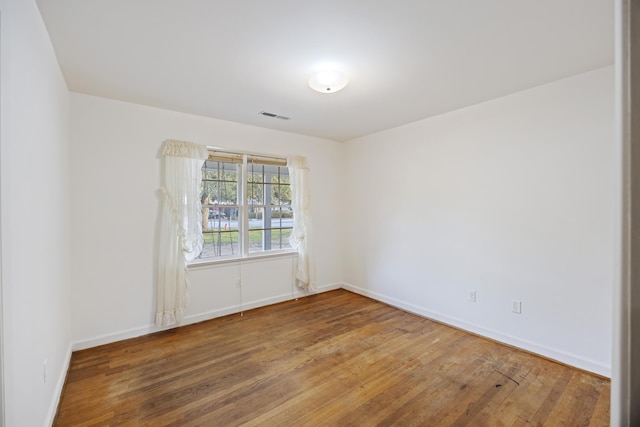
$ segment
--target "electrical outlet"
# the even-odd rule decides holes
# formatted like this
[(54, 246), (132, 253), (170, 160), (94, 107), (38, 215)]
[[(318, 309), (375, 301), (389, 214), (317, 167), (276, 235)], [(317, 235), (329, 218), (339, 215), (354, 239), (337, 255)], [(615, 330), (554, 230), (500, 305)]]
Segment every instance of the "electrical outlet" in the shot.
[(476, 291), (472, 290), (471, 289), (468, 293), (468, 301), (471, 302), (476, 302)]
[(47, 360), (46, 358), (43, 362), (43, 381), (46, 385), (47, 379)]
[(517, 300), (512, 300), (512, 312), (517, 314), (521, 314), (521, 301)]
[(236, 279), (236, 285), (235, 283), (236, 288), (240, 288), (241, 286), (241, 279), (239, 278)]

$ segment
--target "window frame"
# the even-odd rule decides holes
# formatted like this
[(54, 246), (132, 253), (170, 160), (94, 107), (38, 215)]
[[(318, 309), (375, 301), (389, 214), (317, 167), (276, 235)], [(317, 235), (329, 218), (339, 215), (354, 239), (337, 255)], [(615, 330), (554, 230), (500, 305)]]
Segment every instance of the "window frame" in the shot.
[[(298, 253), (296, 249), (290, 248), (250, 251), (250, 237), (251, 227), (249, 221), (249, 213), (251, 206), (248, 199), (249, 176), (249, 167), (252, 163), (256, 165), (273, 166), (288, 168), (286, 158), (276, 156), (243, 152), (234, 152), (209, 148), (209, 156), (203, 167), (205, 167), (207, 161), (230, 163), (236, 164), (237, 170), (237, 205), (232, 205), (238, 207), (238, 240), (240, 248), (238, 254), (212, 256), (201, 258), (202, 254), (187, 263), (188, 266), (242, 261), (248, 259), (290, 256)], [(262, 204), (258, 206), (263, 208), (262, 218), (264, 228), (265, 210), (275, 205), (265, 205), (264, 187)], [(276, 227), (280, 231), (288, 229), (293, 230), (293, 222), (291, 227)], [(264, 247), (266, 229), (262, 229), (263, 235), (263, 249)], [(204, 239), (205, 230), (201, 231)], [(266, 175), (263, 180), (266, 185)]]

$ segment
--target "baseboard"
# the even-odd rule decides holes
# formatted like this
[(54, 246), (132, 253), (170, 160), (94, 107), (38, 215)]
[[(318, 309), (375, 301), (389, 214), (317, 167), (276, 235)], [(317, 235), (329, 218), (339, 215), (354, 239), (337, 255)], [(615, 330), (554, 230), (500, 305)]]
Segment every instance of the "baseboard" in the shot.
[[(184, 320), (178, 325), (163, 328), (153, 325), (149, 325), (95, 337), (90, 339), (74, 342), (72, 345), (72, 351), (82, 350), (128, 339), (134, 338), (152, 333), (200, 322), (257, 308), (312, 295), (312, 293), (304, 291), (300, 289), (295, 289), (294, 293), (288, 293), (272, 297), (247, 302), (205, 312), (186, 316)], [(335, 283), (319, 286), (316, 293), (320, 293), (342, 288), (342, 283)]]
[(335, 290), (344, 288), (342, 283), (334, 283), (332, 284), (325, 285), (321, 286), (318, 286), (318, 293), (320, 293)]
[(54, 391), (53, 398), (51, 402), (49, 407), (45, 424), (47, 426), (52, 426), (55, 420), (55, 419), (65, 383), (67, 375), (69, 369), (72, 352), (72, 347), (73, 346), (69, 345), (65, 354), (62, 368), (58, 377)]
[(355, 286), (351, 284), (344, 283), (342, 287), (346, 290), (365, 296), (417, 315), (449, 325), (511, 346), (516, 347), (552, 360), (609, 378), (611, 378), (611, 367), (579, 356), (515, 337), (496, 331), (479, 327), (466, 321), (437, 312), (375, 292)]

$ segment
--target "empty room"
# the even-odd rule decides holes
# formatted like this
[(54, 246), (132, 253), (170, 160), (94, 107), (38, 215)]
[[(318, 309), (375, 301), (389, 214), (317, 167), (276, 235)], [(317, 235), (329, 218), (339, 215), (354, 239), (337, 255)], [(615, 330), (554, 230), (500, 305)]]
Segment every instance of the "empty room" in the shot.
[(2, 413), (0, 426), (143, 425), (151, 426), (410, 425), (629, 425), (633, 381), (626, 293), (629, 283), (628, 215), (625, 117), (627, 21), (633, 2), (604, 0), (472, 1), (248, 1), (0, 0), (0, 133)]

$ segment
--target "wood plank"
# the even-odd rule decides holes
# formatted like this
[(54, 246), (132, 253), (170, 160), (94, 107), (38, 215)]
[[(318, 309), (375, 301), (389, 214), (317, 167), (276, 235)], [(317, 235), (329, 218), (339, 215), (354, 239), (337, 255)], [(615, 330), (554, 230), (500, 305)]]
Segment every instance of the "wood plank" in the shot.
[(419, 317), (344, 290), (337, 290), (225, 317), (74, 353), (55, 421), (55, 426), (104, 425), (133, 426), (281, 426), (335, 426), (447, 425), (464, 426), (561, 425), (608, 426), (610, 383), (606, 379)]

